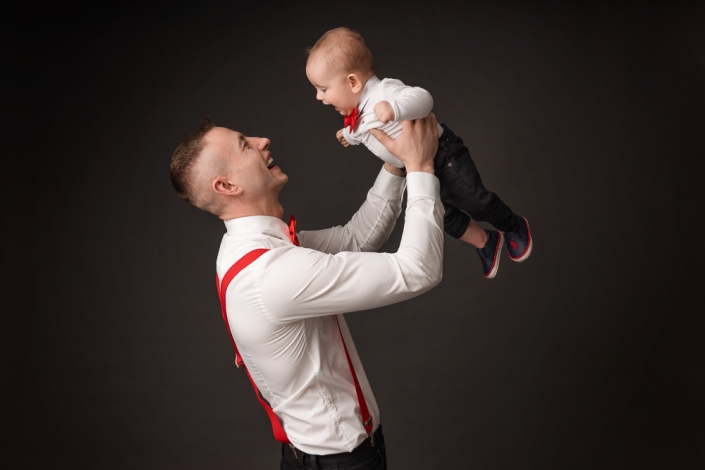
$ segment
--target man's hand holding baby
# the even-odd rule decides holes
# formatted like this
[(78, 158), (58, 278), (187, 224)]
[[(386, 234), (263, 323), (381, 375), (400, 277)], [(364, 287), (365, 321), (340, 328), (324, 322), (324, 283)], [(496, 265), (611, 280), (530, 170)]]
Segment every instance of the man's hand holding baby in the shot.
[(438, 137), (437, 122), (434, 114), (430, 113), (426, 118), (402, 122), (403, 129), (401, 136), (395, 140), (390, 137), (383, 131), (379, 129), (373, 129), (369, 132), (392, 153), (404, 163), (407, 173), (416, 172), (423, 172), (435, 174), (434, 165), (434, 158), (438, 148)]
[(395, 116), (394, 110), (391, 104), (387, 101), (380, 101), (373, 109), (374, 112), (378, 120), (383, 124), (394, 120)]
[(344, 129), (339, 129), (341, 130), (337, 131), (336, 136), (337, 140), (345, 147), (349, 147), (350, 144), (347, 141), (344, 137), (343, 133)]

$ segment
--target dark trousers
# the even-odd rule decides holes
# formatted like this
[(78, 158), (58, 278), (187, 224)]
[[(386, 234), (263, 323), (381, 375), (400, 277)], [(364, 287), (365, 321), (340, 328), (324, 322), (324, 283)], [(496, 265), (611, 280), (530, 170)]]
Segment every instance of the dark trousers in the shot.
[(288, 444), (282, 444), (282, 458), (279, 470), (386, 470), (386, 452), (381, 424), (374, 433), (374, 446), (369, 437), (351, 452), (318, 456), (305, 453), (298, 449), (293, 450)]
[(434, 161), (435, 173), (440, 182), (440, 195), (445, 209), (444, 230), (453, 237), (458, 238), (463, 235), (471, 219), (478, 221), (486, 221), (501, 231), (510, 232), (517, 229), (518, 218), (510, 208), (494, 193), (485, 188), (468, 149), (457, 135), (443, 123), (444, 132), (439, 138), (439, 147)]

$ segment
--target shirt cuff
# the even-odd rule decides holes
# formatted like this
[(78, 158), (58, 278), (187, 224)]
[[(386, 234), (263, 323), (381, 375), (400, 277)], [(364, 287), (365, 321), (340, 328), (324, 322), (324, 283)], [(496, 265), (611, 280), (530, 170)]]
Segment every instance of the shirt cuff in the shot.
[(434, 174), (423, 172), (412, 172), (407, 174), (406, 179), (408, 186), (408, 192), (407, 196), (408, 200), (417, 197), (434, 198), (432, 199), (440, 200), (440, 184), (438, 179)]
[(406, 185), (406, 178), (394, 175), (386, 170), (383, 167), (377, 177), (373, 186), (373, 189), (376, 194), (386, 199), (401, 199)]
[(343, 136), (346, 141), (351, 145), (357, 145), (357, 141), (352, 137), (351, 132), (348, 127), (344, 127), (343, 130)]

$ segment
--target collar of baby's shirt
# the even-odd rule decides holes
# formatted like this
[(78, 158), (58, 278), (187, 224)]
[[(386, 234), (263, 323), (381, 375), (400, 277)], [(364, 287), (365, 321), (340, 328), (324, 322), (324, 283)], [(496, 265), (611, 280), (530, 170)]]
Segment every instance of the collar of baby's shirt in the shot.
[(247, 216), (224, 221), (227, 231), (229, 235), (245, 235), (260, 234), (274, 237), (290, 242), (288, 225), (278, 218), (270, 216)]
[(369, 78), (365, 84), (361, 93), (358, 109), (359, 112), (362, 113), (365, 107), (365, 106), (372, 96), (377, 87), (381, 81), (375, 74)]

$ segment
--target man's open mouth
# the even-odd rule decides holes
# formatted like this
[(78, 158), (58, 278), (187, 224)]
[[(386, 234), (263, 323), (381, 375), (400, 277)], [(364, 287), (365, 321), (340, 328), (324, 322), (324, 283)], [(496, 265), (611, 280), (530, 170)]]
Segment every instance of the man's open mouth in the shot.
[(274, 167), (274, 161), (272, 157), (270, 156), (267, 161), (267, 168), (270, 169)]

